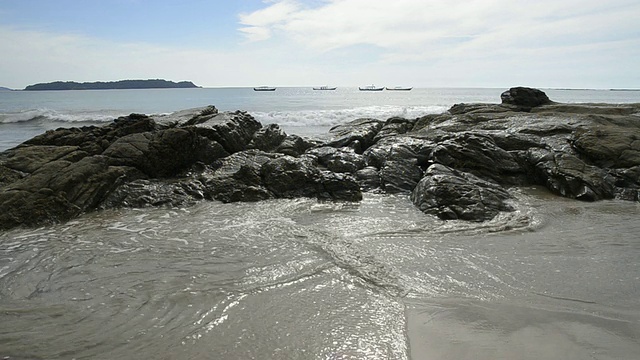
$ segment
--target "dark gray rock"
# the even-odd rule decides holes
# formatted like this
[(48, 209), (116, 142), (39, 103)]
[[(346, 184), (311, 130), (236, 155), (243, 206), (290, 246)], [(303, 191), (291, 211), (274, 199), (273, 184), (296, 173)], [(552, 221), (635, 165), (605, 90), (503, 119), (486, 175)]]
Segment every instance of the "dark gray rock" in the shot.
[(256, 131), (251, 141), (248, 146), (249, 149), (256, 149), (268, 152), (276, 150), (283, 142), (287, 138), (287, 134), (276, 124), (270, 124), (263, 127)]
[(196, 117), (184, 124), (187, 126), (192, 126), (196, 128), (196, 133), (218, 143), (229, 153), (233, 153), (247, 149), (248, 144), (250, 143), (254, 135), (262, 126), (259, 122), (246, 112), (238, 111), (234, 112), (214, 113)]
[(350, 122), (346, 124), (336, 126), (330, 129), (330, 134), (335, 138), (327, 144), (328, 146), (339, 147), (348, 147), (352, 149), (357, 153), (361, 154), (374, 143), (374, 139), (384, 125), (384, 122), (376, 119), (366, 118), (362, 118)]
[(417, 160), (414, 158), (400, 161), (390, 160), (386, 161), (379, 171), (382, 190), (388, 193), (410, 193), (415, 187), (422, 177), (423, 173), (422, 169), (417, 165)]
[(218, 200), (226, 203), (242, 201), (256, 201), (269, 199), (277, 196), (267, 189), (262, 176), (262, 168), (264, 164), (285, 155), (262, 152), (258, 150), (253, 149), (236, 153), (219, 160), (215, 165), (215, 169), (208, 169), (200, 174), (197, 178), (205, 185), (205, 196), (208, 198)]
[(530, 111), (532, 108), (543, 105), (551, 104), (552, 102), (544, 92), (538, 89), (523, 87), (513, 87), (501, 94), (501, 98), (502, 104), (515, 105), (519, 110), (526, 111)]
[(429, 163), (430, 156), (433, 149), (437, 144), (432, 141), (418, 137), (402, 136), (389, 137), (384, 138), (366, 150), (363, 154), (366, 161), (367, 165), (381, 169), (387, 161), (400, 161), (408, 159), (416, 160), (416, 165), (427, 167)]
[(320, 188), (319, 180), (321, 176), (320, 171), (310, 159), (306, 158), (296, 158), (285, 154), (284, 156), (269, 160), (261, 167), (261, 175), (264, 181), (266, 188), (279, 198), (316, 197)]
[(529, 161), (534, 165), (536, 174), (536, 182), (545, 186), (551, 191), (564, 197), (572, 198), (587, 201), (593, 201), (613, 198), (615, 192), (614, 181), (605, 170), (585, 163), (577, 157), (571, 154), (541, 149), (533, 149), (529, 151)]
[(5, 229), (21, 225), (30, 226), (68, 220), (84, 212), (97, 208), (107, 196), (111, 192), (124, 182), (125, 178), (138, 176), (137, 170), (129, 167), (110, 166), (106, 157), (102, 156), (91, 156), (72, 162), (65, 160), (56, 160), (45, 164), (29, 175), (19, 179), (2, 188), (0, 194), (0, 228)]
[(448, 109), (448, 113), (453, 115), (470, 114), (495, 113), (504, 113), (509, 112), (514, 110), (510, 107), (506, 107), (501, 105), (496, 104), (472, 103), (459, 103), (454, 105)]
[(322, 171), (320, 181), (321, 188), (319, 190), (317, 197), (322, 200), (358, 201), (362, 200), (362, 196), (361, 187), (353, 175), (345, 173), (337, 173), (329, 171)]
[(433, 149), (430, 158), (432, 162), (448, 166), (464, 172), (470, 172), (482, 178), (489, 179), (502, 184), (521, 184), (525, 182), (526, 172), (520, 165), (512, 154), (501, 148), (496, 145), (492, 137), (477, 133), (464, 132), (455, 134), (442, 140)]
[(427, 171), (411, 194), (411, 201), (424, 213), (435, 215), (444, 220), (450, 220), (457, 219), (477, 222), (490, 220), (502, 211), (514, 211), (513, 207), (507, 202), (512, 199), (508, 192), (497, 184), (479, 178), (472, 174), (459, 171), (440, 164), (433, 164)]
[(362, 190), (372, 190), (376, 189), (381, 188), (381, 180), (379, 170), (372, 166), (367, 166), (362, 169), (358, 170), (355, 175), (358, 182)]
[(62, 128), (48, 131), (25, 142), (19, 146), (72, 146), (90, 155), (96, 155), (101, 153), (115, 141), (124, 136), (137, 133), (155, 131), (165, 127), (158, 126), (154, 120), (146, 115), (140, 114), (132, 114), (128, 116), (117, 118), (111, 123), (105, 126), (88, 126), (77, 128)]
[(596, 126), (586, 127), (577, 129), (573, 135), (572, 140), (572, 144), (576, 151), (591, 163), (604, 168), (627, 168), (640, 165), (640, 128), (618, 126), (614, 125), (603, 126), (602, 124)]
[(295, 135), (288, 135), (282, 142), (274, 151), (280, 153), (287, 155), (296, 157), (302, 155), (308, 150), (322, 144), (318, 141)]
[(324, 147), (319, 147), (308, 150), (306, 154), (314, 156), (318, 159), (318, 163), (333, 172), (342, 173), (349, 173), (354, 174), (359, 170), (365, 167), (365, 160), (363, 156), (356, 153), (350, 148), (336, 148), (328, 146), (322, 146)]
[(610, 169), (610, 174), (614, 182), (615, 190), (615, 198), (630, 201), (640, 201), (640, 166), (635, 166), (630, 168), (614, 169)]
[(362, 198), (360, 188), (355, 178), (351, 175), (319, 170), (313, 160), (307, 157), (297, 158), (285, 155), (268, 161), (261, 167), (261, 174), (264, 185), (275, 197), (282, 198), (311, 197), (322, 199), (357, 201)]
[(382, 127), (374, 137), (373, 142), (376, 143), (380, 140), (386, 137), (400, 135), (404, 134), (412, 130), (416, 122), (416, 119), (407, 119), (400, 117), (392, 117), (387, 120)]
[(121, 185), (112, 192), (108, 196), (98, 207), (102, 209), (128, 207), (138, 208), (164, 206), (173, 207), (179, 207), (190, 206), (204, 199), (204, 194), (205, 190), (204, 185), (197, 180), (190, 179), (166, 180), (153, 180), (139, 179)]
[(103, 152), (104, 156), (109, 157), (111, 165), (135, 167), (150, 177), (167, 177), (174, 176), (197, 162), (210, 163), (229, 154), (219, 143), (206, 139), (191, 127), (187, 128), (176, 128), (128, 135), (119, 139)]
[(410, 193), (422, 177), (423, 171), (429, 164), (429, 157), (435, 144), (430, 141), (406, 136), (386, 137), (365, 151), (364, 156), (368, 165), (379, 169), (380, 186), (385, 192), (392, 193)]

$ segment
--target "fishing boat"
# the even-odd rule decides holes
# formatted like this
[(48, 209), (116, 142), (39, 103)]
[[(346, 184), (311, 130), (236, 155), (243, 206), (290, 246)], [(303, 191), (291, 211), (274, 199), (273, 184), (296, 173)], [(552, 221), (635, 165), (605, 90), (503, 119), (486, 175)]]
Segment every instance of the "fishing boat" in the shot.
[(313, 87), (313, 90), (335, 90), (338, 88), (336, 87), (324, 86), (320, 86), (318, 87)]
[(388, 87), (384, 88), (387, 90), (398, 91), (408, 91), (412, 90), (412, 87), (407, 87), (397, 86), (395, 87)]
[(373, 85), (371, 85), (369, 86), (359, 87), (359, 90), (362, 91), (380, 91), (384, 90), (384, 87), (377, 87)]
[(275, 87), (261, 86), (259, 87), (254, 87), (253, 90), (256, 91), (275, 91), (276, 89)]

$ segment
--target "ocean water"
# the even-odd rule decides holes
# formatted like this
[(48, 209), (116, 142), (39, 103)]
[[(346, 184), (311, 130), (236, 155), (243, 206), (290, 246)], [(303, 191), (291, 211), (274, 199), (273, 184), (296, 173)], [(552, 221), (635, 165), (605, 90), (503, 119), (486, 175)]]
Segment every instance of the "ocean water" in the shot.
[[(366, 193), (361, 203), (321, 202), (309, 198), (228, 204), (207, 201), (188, 208), (119, 209), (89, 213), (67, 223), (32, 229), (16, 229), (0, 233), (0, 359), (502, 359), (638, 359), (640, 343), (640, 204), (615, 200), (587, 203), (557, 197), (538, 187), (510, 189), (517, 200), (517, 210), (481, 224), (439, 220), (417, 211), (407, 196)], [(299, 88), (279, 88), (275, 93), (255, 93), (250, 89), (204, 89), (55, 92), (0, 92), (0, 142), (5, 150), (38, 133), (55, 127), (102, 123), (132, 112), (158, 114), (213, 104), (221, 110), (247, 110), (264, 124), (279, 123), (290, 133), (322, 135), (331, 126), (363, 116), (384, 119), (391, 116), (413, 117), (440, 112), (459, 102), (498, 102), (502, 89), (415, 89), (410, 92), (363, 93), (351, 88), (322, 92)], [(567, 102), (640, 102), (640, 93), (597, 90), (546, 90), (551, 100)]]

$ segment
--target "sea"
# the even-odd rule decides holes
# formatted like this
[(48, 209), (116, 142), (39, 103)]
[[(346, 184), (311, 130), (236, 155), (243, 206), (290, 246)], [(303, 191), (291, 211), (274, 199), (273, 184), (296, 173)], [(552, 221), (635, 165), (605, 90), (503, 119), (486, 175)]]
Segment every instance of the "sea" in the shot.
[[(634, 359), (640, 359), (640, 203), (614, 200), (587, 203), (555, 196), (543, 188), (534, 186), (509, 189), (517, 200), (516, 210), (482, 223), (440, 220), (420, 212), (404, 194), (365, 193), (362, 202), (329, 202), (303, 198), (227, 204), (207, 200), (190, 207), (164, 207), (95, 211), (63, 224), (0, 231), (0, 359), (472, 359)], [(344, 87), (328, 92), (294, 87), (258, 93), (249, 88), (51, 91), (0, 91), (0, 151), (7, 150), (36, 135), (55, 128), (105, 124), (130, 112), (160, 116), (184, 109), (214, 105), (221, 111), (245, 110), (264, 125), (277, 123), (289, 134), (322, 138), (331, 127), (364, 117), (383, 120), (395, 116), (413, 118), (445, 111), (455, 103), (499, 103), (503, 89), (459, 88), (415, 88), (410, 91), (366, 92)], [(542, 89), (557, 102), (640, 103), (640, 91)]]

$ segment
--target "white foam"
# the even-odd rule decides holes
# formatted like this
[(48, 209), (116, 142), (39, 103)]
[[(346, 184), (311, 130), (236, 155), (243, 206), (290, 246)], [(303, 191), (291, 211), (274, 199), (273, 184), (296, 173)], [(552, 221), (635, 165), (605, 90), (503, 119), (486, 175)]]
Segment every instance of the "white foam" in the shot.
[(251, 112), (250, 114), (264, 125), (274, 123), (284, 126), (292, 127), (317, 126), (329, 127), (341, 124), (360, 118), (372, 118), (383, 120), (396, 116), (403, 117), (409, 119), (420, 117), (428, 114), (441, 113), (447, 110), (447, 106), (368, 106), (345, 109), (327, 110), (274, 111), (268, 112)]
[(15, 123), (35, 121), (75, 123), (88, 122), (109, 122), (116, 118), (126, 114), (122, 114), (111, 111), (95, 111), (73, 112), (59, 112), (55, 110), (43, 108), (32, 109), (11, 113), (0, 113), (0, 123)]

